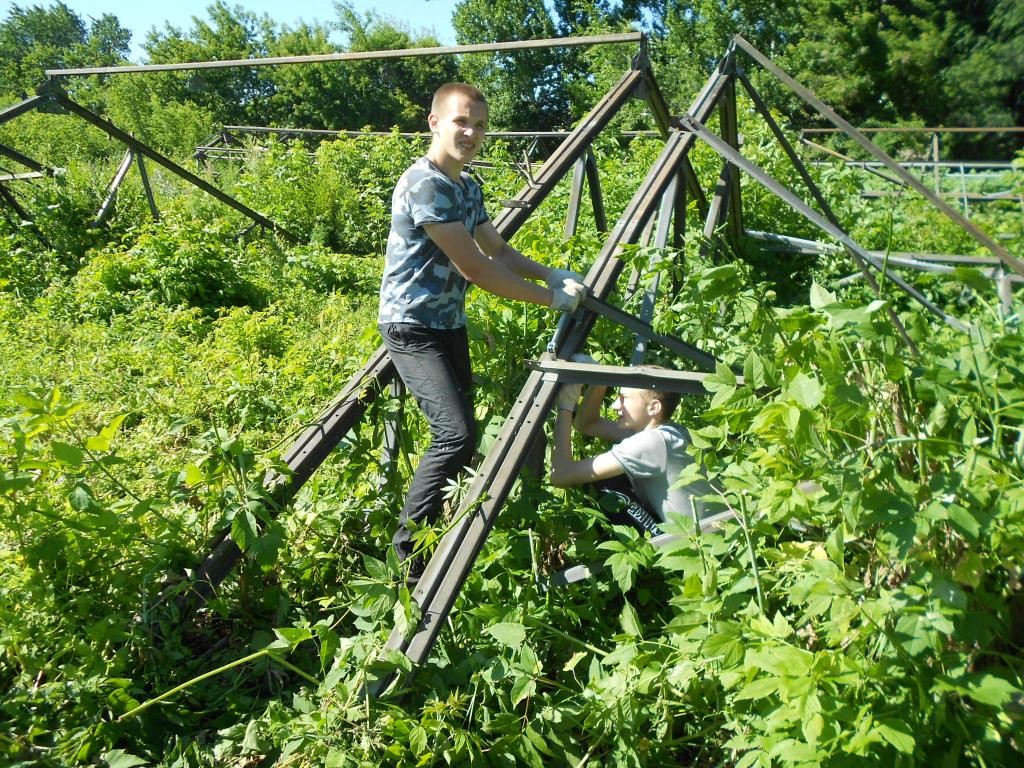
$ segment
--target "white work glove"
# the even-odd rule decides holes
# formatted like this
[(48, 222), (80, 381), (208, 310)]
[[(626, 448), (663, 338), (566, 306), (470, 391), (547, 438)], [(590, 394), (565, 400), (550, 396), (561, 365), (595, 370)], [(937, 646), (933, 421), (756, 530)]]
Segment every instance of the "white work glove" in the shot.
[(545, 281), (548, 287), (553, 289), (557, 287), (561, 287), (566, 281), (571, 281), (582, 285), (584, 277), (574, 271), (551, 267)]
[(574, 411), (580, 399), (582, 391), (582, 384), (564, 384), (557, 395), (556, 405), (559, 410), (567, 410)]
[(593, 364), (597, 364), (597, 360), (590, 355), (585, 353), (577, 353), (572, 356), (571, 360), (576, 363)]
[(547, 286), (553, 290), (562, 289), (571, 291), (577, 291), (581, 293), (581, 300), (587, 296), (587, 289), (583, 282), (583, 277), (577, 273), (570, 270), (555, 268), (550, 268), (549, 273), (545, 280)]
[(571, 282), (567, 282), (561, 287), (553, 288), (553, 297), (550, 307), (556, 310), (569, 313), (574, 312), (584, 298), (586, 291), (585, 287), (580, 284)]

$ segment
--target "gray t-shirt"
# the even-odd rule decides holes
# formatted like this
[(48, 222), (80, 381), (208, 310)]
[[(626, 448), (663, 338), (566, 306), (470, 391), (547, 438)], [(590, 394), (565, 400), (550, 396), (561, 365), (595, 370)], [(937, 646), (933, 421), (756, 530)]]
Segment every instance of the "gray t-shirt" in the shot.
[(480, 187), (468, 174), (462, 173), (458, 184), (424, 156), (416, 161), (398, 180), (392, 199), (392, 223), (387, 243), (385, 266), (380, 293), (378, 323), (408, 323), (436, 329), (457, 329), (466, 325), (465, 298), (467, 282), (444, 253), (427, 235), (423, 224), (461, 221), (472, 238), (478, 224), (488, 220)]
[(711, 486), (705, 481), (678, 488), (671, 487), (682, 470), (694, 460), (685, 452), (691, 441), (688, 432), (680, 426), (668, 423), (630, 436), (613, 446), (610, 451), (628, 476), (638, 498), (646, 507), (663, 521), (670, 515), (683, 516), (692, 521), (696, 509), (698, 519), (704, 516), (703, 503), (691, 497), (711, 493)]

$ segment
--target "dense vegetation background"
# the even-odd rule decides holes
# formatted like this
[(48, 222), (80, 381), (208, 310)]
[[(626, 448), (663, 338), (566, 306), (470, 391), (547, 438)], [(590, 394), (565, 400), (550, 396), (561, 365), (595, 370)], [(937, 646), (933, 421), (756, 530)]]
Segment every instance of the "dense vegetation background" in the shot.
[[(382, 396), (295, 501), (272, 518), (259, 479), (379, 343), (373, 326), (392, 182), (425, 144), (397, 135), (340, 138), (316, 144), (270, 141), (203, 169), (206, 178), (301, 237), (292, 245), (248, 227), (249, 221), (149, 163), (160, 219), (154, 222), (134, 170), (102, 226), (93, 221), (124, 148), (70, 116), (30, 113), (0, 126), (0, 142), (64, 172), (7, 186), (33, 222), (0, 208), (0, 684), (0, 763), (25, 766), (700, 765), (1018, 765), (1021, 759), (1024, 620), (1024, 378), (1018, 290), (1007, 313), (980, 270), (911, 277), (929, 298), (974, 327), (965, 335), (923, 313), (885, 282), (878, 298), (857, 283), (835, 288), (852, 267), (842, 256), (779, 256), (748, 245), (739, 253), (689, 237), (683, 251), (667, 250), (656, 324), (744, 369), (745, 386), (722, 367), (704, 397), (687, 399), (680, 417), (695, 437), (697, 459), (741, 519), (718, 536), (688, 537), (659, 552), (627, 530), (609, 528), (583, 491), (561, 492), (525, 475), (490, 537), (430, 661), (396, 693), (370, 704), (359, 695), (365, 681), (404, 662), (381, 651), (389, 630), (414, 612), (387, 545), (407, 476), (426, 439), (415, 409), (405, 409), (398, 467), (380, 467), (381, 426), (399, 403)], [(1021, 124), (1024, 14), (1019, 3), (585, 3), (464, 0), (454, 18), (460, 42), (649, 29), (655, 73), (675, 111), (684, 110), (733, 33), (741, 32), (857, 124)], [(454, 77), (479, 81), (493, 97), (495, 128), (569, 128), (622, 73), (633, 50), (619, 46), (580, 51), (290, 67), (68, 80), (73, 96), (183, 163), (222, 124), (420, 130), (434, 84)], [(88, 25), (62, 5), (13, 7), (0, 25), (0, 91), (7, 106), (35, 90), (43, 67), (123, 62), (130, 38), (110, 15)], [(553, 329), (553, 313), (474, 294), (469, 308), (485, 449)], [(908, 194), (878, 202), (858, 195), (865, 180), (840, 164), (813, 168), (843, 226), (864, 246), (890, 252), (982, 253), (960, 229)], [(328, 27), (290, 29), (218, 2), (190, 30), (157, 30), (143, 45), (150, 62), (335, 51)], [(236, 578), (184, 629), (162, 591), (180, 581), (213, 534), (227, 526), (247, 555)], [(569, 188), (561, 184), (513, 241), (538, 259), (586, 270), (604, 241), (588, 213), (570, 241), (562, 233)], [(615, 220), (660, 150), (659, 140), (610, 138), (595, 145), (609, 218)], [(1007, 201), (971, 207), (971, 218), (1019, 257), (1024, 251), (1023, 188), (1019, 169), (987, 182), (1011, 193)], [(339, 4), (337, 21), (351, 49), (416, 47), (437, 42)], [(808, 223), (745, 179), (746, 227), (815, 239)], [(522, 147), (491, 141), (482, 177), (491, 214), (523, 184), (513, 162)], [(745, 153), (792, 187), (800, 183), (749, 104), (739, 103)], [(543, 587), (559, 567), (597, 560), (611, 566), (606, 576), (560, 591)], [(628, 359), (629, 336), (598, 323), (588, 350), (613, 363)], [(961, 156), (1012, 157), (1011, 137), (946, 145)], [(790, 124), (807, 118), (766, 79), (757, 80)], [(700, 147), (691, 156), (706, 187), (718, 176), (721, 161)], [(640, 104), (629, 107), (616, 128), (648, 127)], [(912, 353), (887, 320), (893, 307), (919, 349)], [(622, 258), (645, 270), (652, 249), (634, 246)], [(893, 137), (892, 151), (921, 152), (913, 138)], [(688, 232), (702, 228), (691, 203)]]

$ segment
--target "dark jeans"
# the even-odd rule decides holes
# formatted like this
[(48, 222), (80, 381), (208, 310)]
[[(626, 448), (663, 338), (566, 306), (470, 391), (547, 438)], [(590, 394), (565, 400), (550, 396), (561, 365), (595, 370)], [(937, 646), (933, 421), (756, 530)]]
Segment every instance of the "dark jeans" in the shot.
[(414, 396), (430, 427), (432, 442), (421, 458), (412, 480), (393, 541), (399, 560), (404, 560), (412, 554), (408, 521), (421, 525), (437, 522), (443, 505), (444, 486), (473, 458), (476, 440), (476, 425), (473, 412), (472, 378), (466, 329), (440, 330), (404, 323), (381, 324), (380, 331), (391, 359), (407, 389)]

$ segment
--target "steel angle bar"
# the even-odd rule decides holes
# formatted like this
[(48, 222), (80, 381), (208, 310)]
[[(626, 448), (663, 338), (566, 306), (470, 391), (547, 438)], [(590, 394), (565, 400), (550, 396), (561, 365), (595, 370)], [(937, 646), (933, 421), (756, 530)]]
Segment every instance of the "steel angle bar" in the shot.
[[(840, 246), (808, 239), (756, 230), (747, 230), (746, 237), (762, 240), (770, 244), (769, 250), (785, 250), (806, 253), (836, 253), (845, 250)], [(1001, 260), (993, 256), (976, 256), (957, 254), (949, 254), (890, 251), (888, 256), (923, 261), (968, 265), (974, 267), (996, 266), (1001, 264)], [(882, 259), (887, 255), (885, 251), (870, 250), (872, 255)]]
[(715, 248), (715, 232), (729, 206), (729, 197), (732, 190), (730, 179), (733, 167), (730, 163), (726, 162), (716, 182), (714, 194), (710, 203), (702, 232), (702, 241), (700, 251), (702, 257), (708, 257), (710, 249)]
[(298, 243), (298, 238), (287, 230), (212, 185), (141, 142), (112, 123), (73, 101), (61, 91), (54, 89), (52, 99), (67, 109), (126, 145), (206, 192), (221, 202), (267, 228), (279, 234), (291, 243)]
[[(705, 115), (700, 119), (705, 120), (719, 103), (725, 93), (733, 74), (735, 65), (735, 46), (730, 45), (725, 54), (717, 64), (715, 72), (709, 77), (701, 91), (690, 105), (687, 114), (694, 115)], [(696, 172), (687, 156), (683, 161), (683, 171), (686, 183), (686, 190), (696, 201), (699, 214), (704, 219), (707, 215), (708, 203), (704, 191), (700, 185)], [(677, 124), (678, 118), (672, 117), (672, 123)]]
[[(842, 228), (838, 220), (820, 189), (814, 181), (805, 165), (771, 114), (770, 110), (741, 68), (737, 67), (737, 76), (763, 118), (826, 217), (836, 228)], [(886, 307), (886, 313), (893, 326), (913, 351), (916, 347), (906, 330), (904, 325), (892, 307)], [(853, 252), (854, 259), (864, 278), (876, 295), (881, 295), (881, 289), (876, 279), (870, 272), (867, 265), (859, 255)]]
[(34, 171), (21, 173), (11, 173), (0, 175), (0, 182), (28, 180), (44, 178), (48, 175), (44, 172)]
[(0, 125), (19, 116), (39, 107), (49, 101), (49, 95), (40, 94), (40, 95), (33, 96), (13, 105), (0, 109)]
[(736, 47), (735, 43), (730, 43), (724, 55), (718, 62), (714, 71), (688, 109), (687, 114), (693, 115), (704, 114), (704, 121), (718, 103), (735, 72), (735, 59)]
[(0, 143), (0, 155), (15, 161), (37, 173), (54, 175), (54, 170), (38, 162), (18, 151)]
[[(666, 246), (673, 214), (677, 207), (677, 199), (680, 183), (680, 173), (676, 172), (662, 196), (657, 216), (657, 227), (655, 231), (653, 245), (655, 249), (648, 260), (647, 271), (652, 274), (644, 290), (639, 319), (649, 324), (653, 319), (656, 301), (662, 273), (656, 269), (663, 257), (663, 250)], [(634, 346), (630, 363), (636, 365), (642, 363), (646, 354), (649, 337), (640, 333), (635, 333)]]
[(0, 199), (7, 203), (15, 212), (21, 222), (29, 222), (32, 230), (38, 240), (47, 248), (52, 248), (52, 246), (43, 234), (34, 220), (21, 205), (13, 193), (8, 189), (4, 183), (0, 183)]
[(654, 119), (663, 138), (667, 138), (671, 125), (671, 113), (658, 84), (648, 63), (642, 69), (644, 76), (644, 96)]
[(595, 227), (598, 232), (607, 232), (608, 228), (598, 168), (595, 156), (592, 149), (588, 148), (585, 157), (585, 170), (588, 188), (595, 220)]
[[(278, 488), (274, 497), (285, 504), (302, 487), (312, 474), (326, 459), (342, 439), (358, 422), (369, 404), (397, 375), (385, 348), (382, 344), (373, 352), (365, 366), (350, 379), (341, 393), (290, 447), (282, 458), (289, 470), (288, 476), (272, 475), (264, 479), (265, 486)], [(564, 173), (589, 146), (594, 137), (605, 127), (642, 77), (641, 72), (629, 71), (603, 98), (595, 108), (560, 145), (541, 169), (538, 189), (527, 191), (526, 196), (532, 208), (538, 205)], [(197, 572), (202, 580), (192, 591), (195, 598), (206, 600), (229, 573), (241, 554), (229, 539), (208, 554)], [(494, 225), (504, 239), (509, 240), (525, 222), (527, 215), (498, 215)]]
[(452, 46), (304, 55), (181, 63), (54, 69), (44, 70), (47, 76), (54, 77), (78, 75), (111, 74), (261, 66), (383, 59), (524, 50), (557, 47), (575, 47), (599, 44), (639, 42), (643, 39), (643, 32), (527, 40)]
[(752, 101), (757, 111), (764, 120), (797, 171), (808, 190), (817, 202), (825, 216), (835, 225), (839, 227), (839, 222), (820, 189), (813, 180), (806, 166), (772, 115), (768, 106), (741, 68), (737, 67), (736, 74), (744, 89)]
[[(681, 394), (696, 395), (708, 394), (703, 381), (713, 374), (704, 372), (677, 371), (639, 365), (629, 367), (588, 363), (579, 363), (561, 360), (529, 361), (525, 363), (528, 369), (542, 372), (542, 381), (556, 381), (562, 384), (579, 384), (648, 389), (660, 388)], [(743, 376), (737, 376), (737, 385), (744, 386)]]
[(124, 157), (109, 186), (107, 194), (100, 207), (93, 221), (92, 226), (96, 227), (100, 226), (107, 217), (111, 207), (116, 197), (120, 186), (129, 170), (134, 156), (133, 151), (130, 147), (126, 152)]
[(152, 216), (155, 221), (159, 221), (160, 215), (155, 202), (155, 198), (150, 183), (149, 178), (142, 155), (136, 153), (135, 158), (143, 187)]
[[(287, 473), (270, 472), (264, 477), (263, 484), (270, 492), (276, 506), (287, 504), (343, 438), (358, 422), (380, 387), (386, 386), (394, 377), (394, 367), (382, 345), (369, 362), (354, 375), (339, 395), (312, 424), (308, 426), (282, 457), (282, 461), (287, 467)], [(186, 613), (209, 599), (228, 575), (241, 556), (241, 551), (228, 536), (228, 529), (223, 529), (209, 546), (210, 550), (194, 573), (187, 591), (178, 601), (179, 608)]]
[(884, 164), (888, 169), (923, 196), (977, 241), (1002, 260), (1004, 264), (1017, 273), (1024, 275), (1024, 261), (1014, 256), (920, 181), (822, 101), (811, 91), (791, 77), (741, 36), (736, 35), (733, 39), (747, 54), (779, 79), (804, 100), (864, 149)]
[(566, 240), (575, 235), (579, 219), (580, 207), (583, 191), (583, 181), (585, 177), (585, 160), (581, 158), (576, 161), (574, 166), (572, 186), (567, 207), (566, 217), (563, 235)]
[[(421, 664), (428, 655), (481, 548), (516, 479), (535, 437), (541, 430), (558, 386), (555, 382), (544, 381), (541, 373), (535, 371), (529, 375), (492, 448), (486, 456), (456, 513), (456, 521), (441, 541), (430, 559), (413, 595), (421, 609), (420, 622), (407, 632), (394, 628), (386, 647), (403, 652), (414, 664)], [(693, 138), (673, 132), (659, 158), (637, 191), (588, 274), (586, 281), (594, 296), (602, 298), (611, 292), (623, 263), (615, 256), (623, 244), (637, 241), (650, 210), (657, 205)], [(579, 350), (593, 322), (594, 313), (584, 310), (582, 320), (574, 321), (561, 350), (568, 355)], [(374, 696), (383, 693), (393, 678), (385, 675), (367, 688), (367, 693)]]
[[(811, 221), (879, 271), (883, 271), (882, 264), (841, 229), (835, 226), (796, 195), (760, 168), (736, 151), (698, 121), (688, 116), (684, 116), (681, 121), (692, 133), (700, 138), (722, 156), (734, 164)], [(901, 278), (893, 273), (886, 272), (887, 278), (929, 310), (955, 328), (965, 332), (969, 330), (968, 326), (958, 319), (947, 314)]]
[[(729, 79), (720, 107), (720, 133), (723, 139), (738, 152), (740, 151), (739, 134), (737, 120), (735, 76)], [(727, 177), (728, 191), (724, 213), (728, 216), (729, 226), (728, 231), (737, 247), (741, 241), (743, 233), (742, 206), (740, 179), (739, 173), (730, 172)]]
[(527, 207), (506, 209), (495, 218), (495, 225), (507, 240), (517, 231), (559, 180), (569, 172), (575, 162), (584, 155), (594, 140), (644, 79), (643, 73), (637, 70), (631, 70), (626, 72), (617, 84), (605, 94), (592, 111), (580, 121), (575, 130), (561, 143), (544, 163), (536, 177), (534, 185), (526, 184), (516, 197), (519, 201), (527, 203)]
[(688, 157), (685, 157), (682, 164), (685, 181), (685, 191), (692, 196), (696, 202), (698, 215), (702, 219), (706, 218), (709, 204), (706, 195), (697, 178), (696, 171)]
[[(918, 271), (935, 273), (939, 274), (956, 275), (959, 269), (969, 268), (962, 264), (958, 267), (940, 263), (935, 261), (925, 261), (892, 254), (881, 254), (887, 263), (895, 267), (912, 269)], [(1001, 275), (1006, 275), (1005, 270), (1001, 270), (1001, 264), (999, 269), (989, 267), (985, 268), (977, 267), (981, 275), (988, 278), (996, 279)], [(1012, 282), (1024, 282), (1024, 276), (1010, 274), (1008, 276)], [(850, 278), (843, 278), (848, 282)]]
[(638, 335), (646, 338), (696, 363), (704, 369), (713, 371), (720, 361), (715, 357), (673, 336), (656, 332), (650, 324), (594, 296), (589, 296), (581, 303), (585, 309), (613, 321)]

